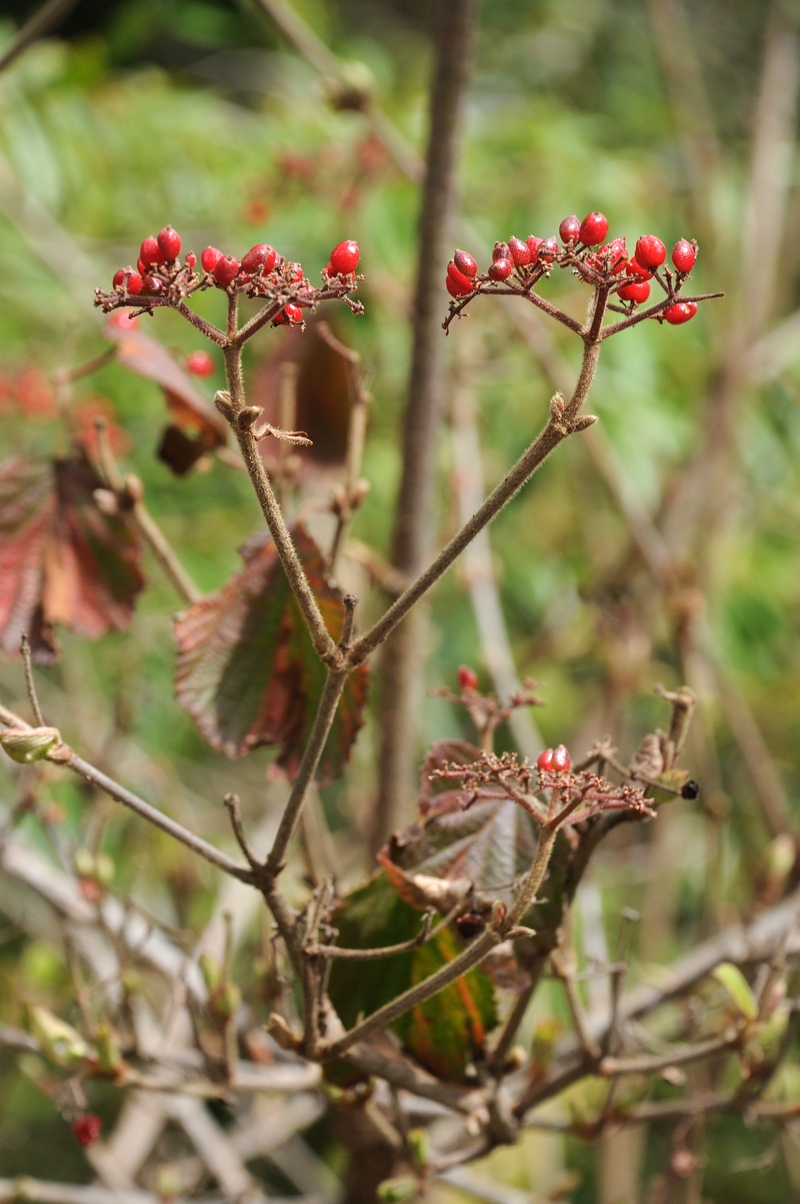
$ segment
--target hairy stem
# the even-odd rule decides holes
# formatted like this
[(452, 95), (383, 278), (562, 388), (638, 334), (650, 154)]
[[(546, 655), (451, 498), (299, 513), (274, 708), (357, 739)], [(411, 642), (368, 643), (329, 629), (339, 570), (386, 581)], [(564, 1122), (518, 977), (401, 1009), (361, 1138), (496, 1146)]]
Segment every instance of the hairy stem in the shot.
[(294, 545), (258, 449), (258, 445), (251, 429), (238, 426), (237, 417), (246, 403), (241, 371), (241, 348), (230, 341), (223, 349), (232, 410), (230, 421), (238, 442), (252, 484), (291, 587), (306, 622), (314, 648), (321, 660), (330, 666), (339, 662), (336, 646), (327, 629)]

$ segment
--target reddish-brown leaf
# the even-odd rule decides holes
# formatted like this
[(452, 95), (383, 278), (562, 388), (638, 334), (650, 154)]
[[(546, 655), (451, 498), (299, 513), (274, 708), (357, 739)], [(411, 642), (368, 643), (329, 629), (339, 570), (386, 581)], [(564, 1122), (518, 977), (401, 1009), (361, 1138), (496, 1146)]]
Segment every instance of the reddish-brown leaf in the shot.
[(106, 336), (116, 343), (118, 360), (131, 371), (154, 381), (163, 389), (169, 414), (175, 423), (188, 433), (198, 437), (207, 451), (227, 443), (227, 424), (214, 408), (206, 402), (194, 383), (163, 344), (136, 326), (109, 321), (105, 329)]
[(18, 653), (22, 633), (27, 631), (36, 663), (51, 664), (57, 653), (52, 627), (58, 623), (92, 639), (130, 625), (135, 599), (145, 582), (140, 569), (141, 547), (137, 533), (125, 517), (106, 514), (97, 507), (93, 492), (103, 484), (82, 448), (68, 458), (45, 461), (11, 460), (0, 466), (0, 645), (10, 656)]
[[(235, 757), (263, 744), (281, 748), (277, 764), (290, 776), (295, 772), (307, 740), (327, 673), (317, 658), (302, 617), (272, 541), (260, 537), (250, 541), (240, 550), (246, 565), (222, 589), (192, 605), (175, 621), (177, 647), (176, 696), (181, 706), (190, 714), (212, 747)], [(367, 669), (361, 665), (349, 678), (317, 773), (321, 780), (330, 780), (342, 771), (363, 718), (367, 684)], [(324, 559), (310, 535), (299, 523), (293, 530), (294, 543), (329, 630), (335, 635), (341, 630), (344, 611), (341, 593), (327, 580)]]

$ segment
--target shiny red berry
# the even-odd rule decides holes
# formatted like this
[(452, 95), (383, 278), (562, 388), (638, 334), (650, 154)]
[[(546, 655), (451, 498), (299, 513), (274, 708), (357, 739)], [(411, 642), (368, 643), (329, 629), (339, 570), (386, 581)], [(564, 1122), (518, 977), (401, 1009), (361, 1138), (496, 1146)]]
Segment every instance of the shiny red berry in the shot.
[(164, 256), (155, 237), (150, 236), (143, 241), (140, 248), (140, 260), (145, 266), (156, 265), (161, 265), (164, 261)]
[(565, 244), (573, 242), (579, 237), (581, 228), (581, 223), (576, 215), (570, 215), (562, 220), (559, 226), (559, 235)]
[(634, 256), (637, 262), (646, 269), (656, 269), (666, 260), (666, 248), (662, 241), (653, 235), (647, 235), (642, 237), (637, 241)]
[(100, 1136), (102, 1129), (102, 1122), (96, 1114), (89, 1113), (81, 1116), (72, 1123), (72, 1134), (82, 1146), (87, 1147), (95, 1143)]
[(465, 690), (475, 691), (478, 687), (478, 677), (476, 672), (470, 667), (466, 665), (461, 665), (458, 670), (458, 679), (459, 685), (463, 692)]
[(274, 325), (283, 325), (300, 323), (303, 320), (301, 307), (293, 304), (287, 304), (274, 320)]
[(214, 280), (223, 287), (228, 287), (240, 272), (240, 262), (232, 257), (224, 256), (218, 260), (213, 270)]
[(330, 257), (330, 263), (336, 274), (341, 275), (348, 275), (355, 272), (360, 258), (360, 251), (356, 242), (352, 240), (345, 240), (337, 245), (332, 251)]
[(303, 278), (303, 272), (302, 265), (297, 262), (292, 262), (287, 265), (290, 283), (299, 283)]
[(553, 769), (563, 772), (569, 772), (571, 765), (571, 760), (570, 755), (566, 747), (562, 743), (553, 750), (552, 757), (552, 765)]
[(600, 248), (598, 254), (605, 256), (608, 262), (608, 270), (612, 273), (616, 274), (624, 270), (626, 266), (628, 256), (626, 242), (624, 237), (613, 240)]
[(464, 296), (470, 293), (474, 287), (473, 282), (469, 277), (460, 272), (453, 260), (448, 264), (447, 273), (447, 277), (457, 291), (457, 295)]
[(478, 265), (476, 261), (468, 252), (461, 250), (456, 250), (453, 261), (457, 269), (465, 276), (471, 278), (477, 275), (478, 271)]
[(621, 299), (641, 304), (647, 300), (650, 294), (650, 285), (648, 281), (644, 280), (633, 280), (618, 289), (618, 295)]
[(603, 242), (608, 232), (608, 221), (604, 214), (597, 212), (592, 212), (585, 217), (579, 226), (579, 241), (586, 246), (593, 246)]
[(212, 273), (218, 263), (223, 257), (223, 253), (215, 247), (208, 246), (201, 252), (201, 263), (204, 270), (208, 273)]
[(113, 284), (115, 288), (122, 287), (127, 294), (132, 295), (137, 295), (141, 293), (143, 285), (143, 280), (139, 273), (129, 267), (125, 269), (121, 269), (114, 275)]
[(694, 246), (688, 240), (680, 239), (674, 246), (671, 253), (672, 263), (678, 271), (685, 274), (691, 271), (696, 261), (696, 251)]
[(194, 375), (201, 377), (207, 377), (212, 375), (215, 371), (215, 363), (212, 357), (206, 351), (198, 350), (189, 354), (186, 359), (185, 364), (187, 370)]
[(532, 235), (527, 238), (526, 242), (531, 254), (531, 263), (535, 262), (537, 258), (540, 246), (544, 240)]
[(537, 760), (537, 765), (540, 770), (545, 771), (550, 771), (553, 767), (553, 763), (554, 749), (548, 748), (543, 751), (539, 756)]
[(676, 303), (664, 310), (662, 316), (669, 324), (676, 325), (682, 324), (692, 319), (695, 315), (697, 311), (697, 305), (693, 302)]
[(513, 264), (510, 258), (500, 257), (489, 266), (488, 273), (490, 279), (497, 282), (505, 281), (511, 274), (513, 270)]
[(194, 270), (197, 264), (197, 258), (194, 252), (190, 251), (185, 257), (185, 262), (186, 266), (190, 271)]
[(263, 275), (267, 275), (274, 269), (278, 256), (274, 248), (268, 244), (258, 244), (250, 249), (243, 258), (241, 262), (243, 270), (250, 273), (256, 273), (260, 267)]
[(147, 271), (149, 265), (146, 265), (140, 257), (137, 260), (137, 267), (139, 274), (144, 275)]
[(519, 267), (529, 264), (531, 257), (530, 250), (527, 243), (515, 237), (511, 237), (508, 242), (510, 257), (515, 266)]
[(541, 241), (538, 250), (538, 260), (553, 260), (558, 256), (559, 252), (558, 240), (554, 237), (550, 237)]
[(160, 231), (157, 237), (158, 246), (164, 258), (168, 262), (172, 262), (177, 259), (181, 249), (181, 240), (179, 235), (171, 226), (167, 226)]
[(642, 279), (651, 280), (653, 273), (640, 265), (634, 258), (629, 260), (625, 267), (626, 274), (629, 276), (636, 276)]
[(495, 243), (492, 253), (492, 260), (495, 261), (502, 258), (511, 260), (511, 254), (507, 243), (499, 241)]
[(160, 295), (164, 290), (164, 284), (159, 277), (151, 275), (145, 275), (142, 282), (142, 294), (153, 296)]

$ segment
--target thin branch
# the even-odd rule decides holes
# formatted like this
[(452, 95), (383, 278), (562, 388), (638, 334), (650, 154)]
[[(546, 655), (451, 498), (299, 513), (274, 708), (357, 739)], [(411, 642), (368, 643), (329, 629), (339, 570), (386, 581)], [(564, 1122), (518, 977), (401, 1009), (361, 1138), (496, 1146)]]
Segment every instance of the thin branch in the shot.
[(420, 932), (414, 937), (394, 945), (376, 948), (347, 948), (339, 946), (314, 944), (305, 946), (304, 951), (307, 956), (316, 957), (336, 958), (353, 961), (371, 960), (394, 956), (419, 948), (437, 936), (449, 925), (464, 908), (464, 903), (460, 900), (439, 922), (435, 927), (431, 928), (431, 912), (426, 913)]
[(184, 318), (206, 337), (224, 349), (227, 341), (225, 333), (191, 309), (182, 299), (174, 307)]
[[(46, 758), (56, 764), (65, 766), (189, 848), (223, 871), (244, 882), (254, 882), (253, 872), (241, 866), (226, 855), (146, 802), (77, 755), (66, 744), (60, 744)], [(8, 726), (32, 730), (29, 724), (5, 707), (0, 706), (0, 720)]]
[(733, 1033), (699, 1042), (693, 1045), (678, 1049), (669, 1050), (660, 1055), (623, 1058), (609, 1056), (601, 1058), (597, 1067), (597, 1072), (605, 1077), (613, 1077), (656, 1073), (669, 1067), (689, 1064), (735, 1048), (741, 1042), (741, 1030), (737, 1030)]
[(33, 676), (31, 650), (27, 633), (22, 633), (20, 647), (23, 663), (23, 668), (26, 687), (29, 700), (36, 722), (37, 727), (44, 727), (45, 723), (40, 706)]
[(307, 790), (315, 774), (328, 737), (349, 671), (330, 669), (318, 705), (313, 725), (307, 741), (287, 803), (283, 812), (275, 839), (264, 866), (268, 877), (273, 878), (280, 874), (288, 846), (297, 825)]
[(572, 431), (572, 425), (587, 395), (595, 373), (601, 345), (600, 341), (585, 344), (582, 368), (576, 388), (561, 420), (551, 419), (516, 464), (496, 487), (474, 515), (449, 542), (432, 563), (353, 647), (350, 655), (351, 663), (360, 663), (382, 642), (419, 600), (455, 561), (476, 536), (510, 501), (551, 453)]
[(48, 2), (38, 9), (20, 29), (0, 57), (0, 71), (5, 69), (34, 42), (53, 30), (74, 6), (76, 0), (48, 0)]
[(659, 316), (666, 309), (677, 302), (684, 303), (699, 303), (703, 301), (723, 298), (726, 293), (720, 292), (685, 297), (680, 295), (677, 299), (668, 297), (644, 310), (635, 312), (631, 317), (603, 327), (599, 337), (604, 340), (636, 325), (643, 321)]
[(132, 509), (132, 516), (139, 530), (168, 579), (178, 594), (186, 604), (190, 605), (200, 600), (202, 593), (192, 580), (170, 544), (142, 500), (137, 500)]
[(292, 540), (271, 485), (253, 433), (249, 427), (243, 429), (236, 423), (236, 417), (245, 406), (245, 396), (241, 373), (241, 347), (229, 343), (224, 350), (226, 370), (229, 388), (230, 421), (237, 438), (247, 470), (288, 580), (306, 622), (315, 650), (322, 661), (330, 666), (338, 664), (339, 656), (334, 642), (328, 631)]

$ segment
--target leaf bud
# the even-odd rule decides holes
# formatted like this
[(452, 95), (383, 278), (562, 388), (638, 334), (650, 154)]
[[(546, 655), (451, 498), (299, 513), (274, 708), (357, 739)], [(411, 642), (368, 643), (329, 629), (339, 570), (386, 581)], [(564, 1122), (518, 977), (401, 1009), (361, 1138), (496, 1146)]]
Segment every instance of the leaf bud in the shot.
[(0, 745), (9, 757), (16, 762), (26, 764), (45, 759), (50, 751), (61, 742), (61, 736), (58, 729), (51, 727), (40, 727), (38, 728), (6, 728), (0, 732)]

